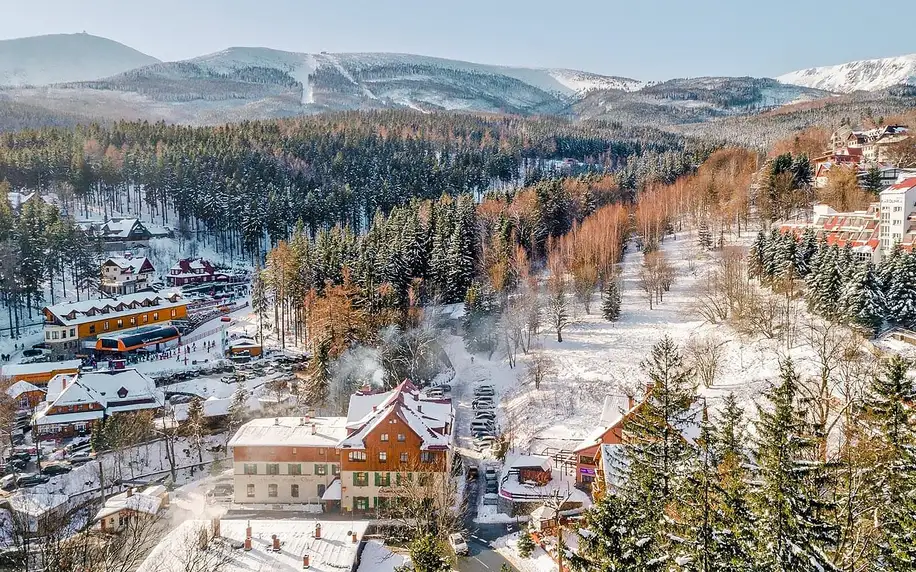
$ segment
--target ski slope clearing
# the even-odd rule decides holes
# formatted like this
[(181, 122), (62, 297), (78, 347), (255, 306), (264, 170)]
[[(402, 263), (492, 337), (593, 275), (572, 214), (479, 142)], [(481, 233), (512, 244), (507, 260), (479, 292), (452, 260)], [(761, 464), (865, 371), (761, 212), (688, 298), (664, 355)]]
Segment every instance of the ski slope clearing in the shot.
[[(700, 251), (694, 234), (678, 233), (675, 240), (671, 236), (661, 245), (666, 258), (676, 269), (677, 278), (661, 304), (650, 311), (645, 293), (640, 290), (637, 275), (644, 255), (630, 247), (621, 264), (622, 298), (620, 320), (611, 324), (599, 315), (600, 299), (595, 293), (590, 316), (585, 314), (581, 304), (569, 303), (574, 323), (563, 331), (563, 343), (557, 343), (555, 334), (546, 327), (542, 332), (543, 351), (553, 362), (552, 372), (537, 389), (526, 380), (526, 365), (533, 358), (522, 356), (516, 368), (509, 368), (507, 361), (497, 352), (490, 361), (485, 356), (468, 354), (460, 338), (454, 338), (448, 348), (449, 356), (456, 368), (456, 379), (471, 388), (475, 383), (493, 383), (501, 400), (499, 423), (517, 449), (537, 454), (548, 448), (571, 449), (595, 428), (595, 422), (601, 415), (604, 398), (609, 395), (643, 395), (648, 379), (641, 364), (649, 355), (653, 346), (664, 336), (670, 336), (682, 349), (689, 340), (712, 338), (721, 346), (719, 371), (712, 386), (708, 388), (699, 383), (698, 391), (714, 415), (726, 395), (734, 392), (750, 420), (756, 416), (756, 404), (769, 383), (777, 378), (780, 358), (791, 356), (801, 376), (815, 376), (818, 371), (818, 355), (806, 338), (808, 315), (802, 308), (798, 309), (797, 332), (788, 348), (785, 340), (742, 335), (729, 325), (710, 325), (698, 314), (696, 296), (720, 253)], [(471, 391), (463, 389), (458, 399), (458, 409), (470, 415)], [(735, 241), (744, 248), (754, 235), (748, 234)], [(470, 439), (462, 434), (458, 444), (467, 447)], [(459, 425), (459, 433), (469, 430)]]

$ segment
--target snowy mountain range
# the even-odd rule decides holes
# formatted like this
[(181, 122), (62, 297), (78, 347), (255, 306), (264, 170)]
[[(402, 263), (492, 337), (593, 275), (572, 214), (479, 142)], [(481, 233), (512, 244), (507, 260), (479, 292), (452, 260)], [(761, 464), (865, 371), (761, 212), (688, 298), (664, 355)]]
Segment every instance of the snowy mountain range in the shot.
[(775, 78), (785, 84), (792, 84), (840, 93), (850, 93), (856, 91), (873, 91), (890, 88), (897, 85), (916, 83), (916, 53), (897, 57), (864, 60), (835, 65), (812, 68), (791, 72)]
[[(497, 66), (410, 54), (376, 53), (297, 53), (257, 47), (237, 47), (178, 62), (162, 62), (116, 42), (86, 34), (31, 37), (0, 42), (0, 129), (11, 127), (2, 123), (4, 105), (16, 108), (17, 126), (29, 122), (56, 124), (74, 116), (104, 119), (142, 119), (197, 124), (280, 117), (340, 110), (410, 108), (425, 112), (452, 111), (558, 115), (573, 118), (605, 118), (637, 123), (668, 125), (700, 122), (723, 116), (745, 114), (861, 88), (883, 88), (908, 79), (916, 62), (916, 56), (857, 63), (795, 72), (774, 80), (763, 78), (691, 78), (652, 83), (570, 69)], [(40, 109), (52, 120), (43, 120)]]

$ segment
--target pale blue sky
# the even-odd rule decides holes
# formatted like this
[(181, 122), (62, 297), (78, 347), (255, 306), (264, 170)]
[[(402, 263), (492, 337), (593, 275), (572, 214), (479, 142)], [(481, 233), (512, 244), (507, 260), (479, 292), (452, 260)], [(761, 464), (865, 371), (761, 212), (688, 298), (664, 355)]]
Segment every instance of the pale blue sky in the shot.
[(764, 3), (747, 0), (597, 0), (574, 2), (529, 0), (225, 0), (0, 0), (0, 39), (52, 33), (85, 31), (119, 41), (162, 60), (184, 59), (234, 46), (261, 46), (294, 51), (383, 51), (416, 53), (486, 63), (543, 67), (566, 67), (649, 80), (706, 75), (740, 75), (771, 76), (801, 68), (868, 58), (916, 53), (916, 39), (909, 26), (916, 18), (916, 0), (882, 0), (879, 10), (860, 0), (770, 0)]

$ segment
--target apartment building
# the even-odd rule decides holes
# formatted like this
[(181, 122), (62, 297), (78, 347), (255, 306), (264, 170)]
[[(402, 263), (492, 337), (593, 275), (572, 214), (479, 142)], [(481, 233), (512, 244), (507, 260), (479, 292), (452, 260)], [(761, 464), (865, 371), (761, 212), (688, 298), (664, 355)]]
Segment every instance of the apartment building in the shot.
[(338, 444), (347, 435), (345, 417), (307, 417), (256, 418), (240, 427), (228, 444), (233, 454), (235, 502), (258, 504), (321, 504), (327, 511), (339, 507), (340, 485), (331, 486), (339, 478), (341, 466)]
[[(341, 464), (341, 509), (350, 512), (364, 512), (386, 507), (398, 499), (418, 490), (435, 491), (438, 483), (443, 483), (449, 478), (452, 462), (454, 430), (454, 411), (450, 399), (428, 399), (411, 382), (405, 381), (391, 391), (376, 393), (369, 391), (359, 392), (350, 398), (346, 423), (346, 437), (339, 443)], [(406, 489), (416, 483), (411, 493)]]

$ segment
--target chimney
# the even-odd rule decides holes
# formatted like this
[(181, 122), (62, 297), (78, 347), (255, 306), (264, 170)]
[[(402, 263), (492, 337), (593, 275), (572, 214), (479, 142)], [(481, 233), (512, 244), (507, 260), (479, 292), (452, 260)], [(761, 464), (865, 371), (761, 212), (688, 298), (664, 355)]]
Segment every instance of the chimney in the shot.
[(276, 535), (272, 535), (272, 548), (275, 552), (279, 552), (280, 550), (280, 540), (278, 536)]
[(653, 391), (654, 387), (654, 383), (650, 383), (652, 382), (646, 384), (645, 396), (648, 397)]
[(311, 426), (311, 434), (314, 435), (316, 434), (317, 430), (317, 425), (316, 423), (312, 423)]
[(417, 412), (420, 413), (422, 412), (422, 406), (423, 405), (419, 404), (417, 406)]
[(129, 487), (126, 492), (126, 497), (129, 498), (133, 496), (133, 488), (131, 487)]
[(633, 408), (635, 405), (635, 400), (633, 395), (627, 395), (628, 403), (628, 410)]
[(373, 405), (372, 407), (372, 411), (375, 412), (377, 411), (377, 406)]
[(299, 424), (301, 426), (305, 425), (305, 419), (304, 417), (300, 417)]
[(315, 529), (314, 537), (317, 539), (321, 539), (321, 526), (320, 522), (316, 522)]
[(211, 520), (211, 525), (212, 533), (214, 538), (221, 537), (221, 522), (219, 518), (215, 518)]
[(309, 556), (310, 555), (307, 554), (303, 555), (302, 567), (303, 569), (307, 569), (310, 567)]
[(252, 547), (252, 541), (251, 537), (246, 537), (244, 541), (244, 551), (251, 551)]
[(356, 531), (352, 531), (351, 534), (352, 543), (357, 543), (357, 535)]
[(276, 419), (275, 417), (275, 421), (274, 425), (276, 426), (279, 426), (280, 424), (278, 416)]
[(308, 413), (306, 413), (305, 416), (305, 422), (309, 422), (311, 419), (311, 415)]

